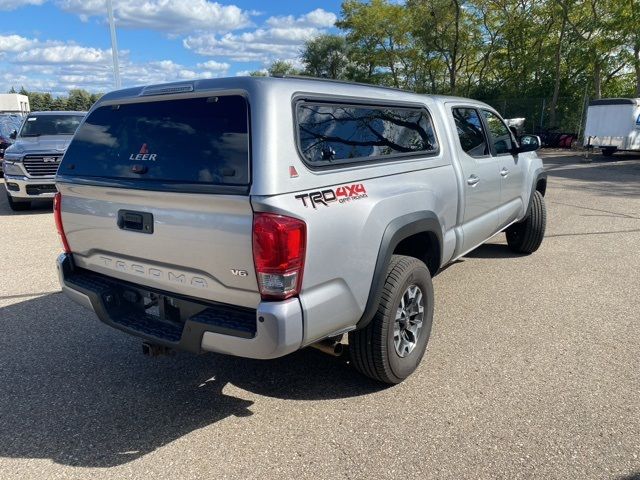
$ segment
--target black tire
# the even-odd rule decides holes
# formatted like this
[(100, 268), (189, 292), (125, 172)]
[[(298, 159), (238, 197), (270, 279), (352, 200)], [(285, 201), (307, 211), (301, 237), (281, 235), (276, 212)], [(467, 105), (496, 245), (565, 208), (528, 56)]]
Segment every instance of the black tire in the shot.
[(618, 149), (614, 148), (603, 148), (602, 151), (602, 155), (606, 157), (612, 157), (616, 151)]
[(9, 206), (12, 211), (22, 211), (29, 210), (31, 207), (31, 202), (29, 201), (15, 201), (7, 192), (7, 198)]
[(530, 210), (525, 219), (517, 223), (512, 225), (506, 229), (506, 237), (508, 245), (512, 251), (517, 253), (530, 254), (536, 251), (540, 246), (543, 240), (546, 228), (546, 208), (544, 198), (539, 191), (534, 191)]
[[(353, 366), (361, 373), (375, 380), (390, 384), (396, 384), (401, 382), (416, 370), (425, 352), (430, 335), (432, 325), (434, 305), (434, 295), (430, 272), (423, 262), (413, 257), (393, 255), (389, 264), (385, 282), (376, 313), (367, 327), (349, 333), (349, 349)], [(415, 346), (406, 356), (402, 357), (398, 354), (394, 342), (394, 329), (396, 322), (396, 315), (403, 296), (410, 286), (418, 286), (422, 294), (423, 308), (422, 326), (418, 331)]]

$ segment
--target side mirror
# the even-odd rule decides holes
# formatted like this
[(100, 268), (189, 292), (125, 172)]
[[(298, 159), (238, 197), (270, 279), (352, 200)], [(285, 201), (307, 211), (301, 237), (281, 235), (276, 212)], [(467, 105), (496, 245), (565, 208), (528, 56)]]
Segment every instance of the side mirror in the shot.
[(14, 130), (10, 135), (10, 139), (14, 139), (14, 141), (17, 137), (17, 130)]
[(520, 148), (519, 146), (518, 152), (527, 152), (534, 151), (538, 150), (541, 146), (541, 141), (539, 136), (533, 135), (523, 135), (519, 140)]

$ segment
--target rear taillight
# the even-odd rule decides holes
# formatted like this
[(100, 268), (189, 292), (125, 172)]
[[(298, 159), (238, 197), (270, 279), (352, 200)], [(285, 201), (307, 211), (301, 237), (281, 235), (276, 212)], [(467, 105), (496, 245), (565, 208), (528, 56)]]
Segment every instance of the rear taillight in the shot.
[(267, 213), (255, 213), (253, 221), (253, 253), (256, 272), (260, 292), (263, 299), (285, 299), (297, 295), (300, 290), (304, 267), (306, 243), (306, 224), (301, 220), (285, 216)]
[(71, 253), (64, 230), (62, 221), (61, 208), (62, 198), (59, 192), (54, 195), (54, 217), (57, 231), (60, 236), (63, 248), (65, 253)]

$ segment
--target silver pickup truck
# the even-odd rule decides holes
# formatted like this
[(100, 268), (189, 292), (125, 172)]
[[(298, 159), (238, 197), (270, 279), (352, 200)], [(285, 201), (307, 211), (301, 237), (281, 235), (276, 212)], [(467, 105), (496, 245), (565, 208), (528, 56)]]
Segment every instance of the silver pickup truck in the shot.
[(535, 251), (544, 239), (546, 179), (535, 136), (515, 137), (495, 110), (486, 104), (463, 98), (421, 95), (398, 90), (333, 81), (299, 78), (227, 78), (134, 88), (108, 93), (93, 107), (68, 148), (58, 172), (54, 214), (65, 252), (57, 261), (63, 292), (95, 312), (101, 321), (144, 340), (148, 352), (178, 349), (194, 352), (208, 351), (261, 359), (283, 356), (311, 344), (334, 349), (347, 333), (352, 363), (358, 371), (381, 382), (398, 383), (410, 375), (422, 359), (430, 335), (435, 301), (431, 278), (442, 268), (500, 232), (506, 232), (508, 247), (524, 255)]
[(29, 209), (33, 200), (52, 199), (56, 191), (55, 186), (55, 175), (63, 155), (75, 131), (87, 112), (59, 111), (31, 112), (22, 124), (20, 130), (13, 133), (12, 137), (16, 141), (5, 150), (3, 165), (8, 202), (11, 209), (15, 211)]

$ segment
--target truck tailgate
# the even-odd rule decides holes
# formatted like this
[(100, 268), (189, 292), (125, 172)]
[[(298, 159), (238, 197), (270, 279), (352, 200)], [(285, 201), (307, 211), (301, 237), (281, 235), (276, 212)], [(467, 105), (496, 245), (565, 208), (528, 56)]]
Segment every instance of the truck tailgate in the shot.
[[(260, 300), (253, 264), (252, 243), (252, 210), (249, 196), (145, 191), (59, 182), (58, 187), (62, 195), (62, 217), (67, 238), (77, 266), (123, 280), (175, 293), (243, 307), (256, 308)], [(138, 231), (119, 224), (118, 219), (125, 212), (132, 212), (152, 219), (152, 232)]]

